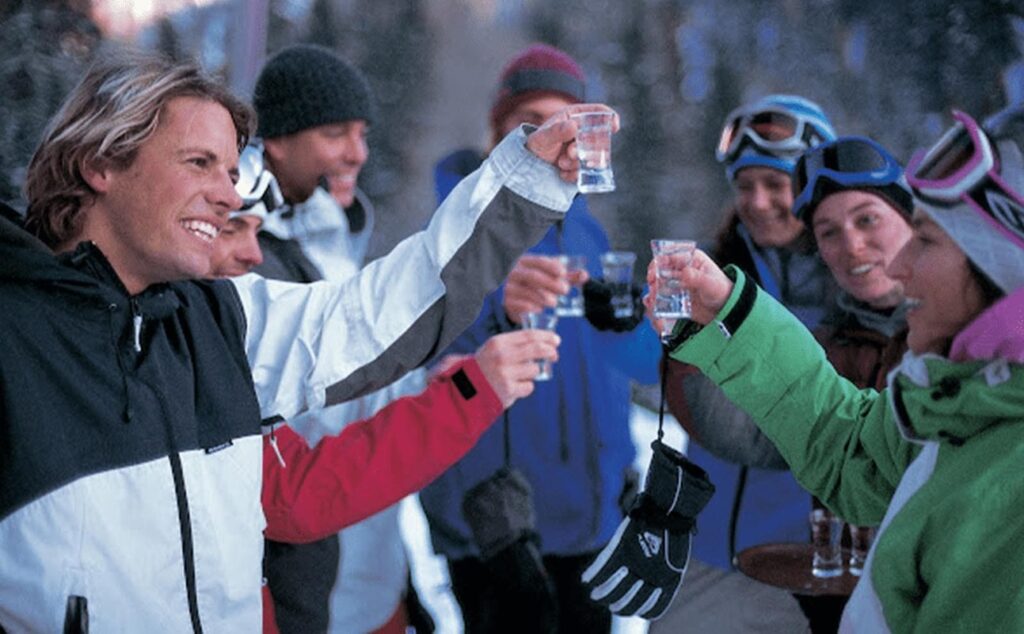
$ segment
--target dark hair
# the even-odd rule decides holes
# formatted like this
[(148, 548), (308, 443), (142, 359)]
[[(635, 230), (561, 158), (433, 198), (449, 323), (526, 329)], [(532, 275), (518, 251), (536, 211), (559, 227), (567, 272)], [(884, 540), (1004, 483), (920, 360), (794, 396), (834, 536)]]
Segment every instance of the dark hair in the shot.
[(990, 306), (1004, 297), (1006, 293), (981, 270), (971, 259), (967, 258), (970, 273), (980, 286), (986, 307)]

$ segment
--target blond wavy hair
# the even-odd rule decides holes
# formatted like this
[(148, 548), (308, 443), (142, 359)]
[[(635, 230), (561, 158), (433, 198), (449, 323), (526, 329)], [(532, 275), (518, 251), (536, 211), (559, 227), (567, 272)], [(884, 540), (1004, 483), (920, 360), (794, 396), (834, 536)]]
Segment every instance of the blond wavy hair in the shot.
[(66, 244), (81, 233), (82, 210), (93, 201), (95, 193), (82, 176), (82, 166), (101, 164), (123, 170), (132, 164), (140, 148), (158, 128), (163, 110), (170, 100), (180, 97), (196, 97), (217, 102), (228, 111), (233, 121), (240, 152), (255, 128), (255, 115), (252, 108), (193, 63), (174, 61), (159, 55), (127, 50), (105, 53), (73, 90), (51, 121), (38, 148), (30, 161), (24, 190), (29, 204), (25, 226), (42, 241), (53, 248)]

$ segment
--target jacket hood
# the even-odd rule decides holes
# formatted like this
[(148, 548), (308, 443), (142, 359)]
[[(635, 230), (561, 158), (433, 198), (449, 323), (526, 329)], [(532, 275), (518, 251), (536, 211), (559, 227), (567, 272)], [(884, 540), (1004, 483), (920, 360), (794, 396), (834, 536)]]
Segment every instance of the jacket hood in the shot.
[(951, 347), (950, 358), (955, 361), (1003, 359), (1016, 363), (1024, 363), (1024, 286), (1001, 299), (984, 311), (963, 330), (954, 340)]
[(40, 281), (58, 279), (62, 270), (53, 251), (24, 228), (21, 216), (15, 210), (0, 203), (0, 280), (23, 280)]
[(889, 375), (889, 397), (897, 422), (905, 438), (912, 441), (945, 441), (958, 446), (992, 425), (1007, 422), (1021, 422), (1024, 411), (1024, 366), (1009, 362), (1004, 359), (958, 363), (934, 354), (916, 355), (908, 351), (902, 362)]
[[(106, 303), (116, 303), (130, 295), (102, 252), (92, 242), (81, 242), (73, 252), (58, 255), (24, 228), (16, 211), (4, 206), (0, 211), (0, 281), (18, 281), (48, 284), (88, 300), (93, 299)], [(162, 318), (168, 315), (186, 300), (168, 284), (156, 284), (137, 296), (139, 308), (148, 316)]]

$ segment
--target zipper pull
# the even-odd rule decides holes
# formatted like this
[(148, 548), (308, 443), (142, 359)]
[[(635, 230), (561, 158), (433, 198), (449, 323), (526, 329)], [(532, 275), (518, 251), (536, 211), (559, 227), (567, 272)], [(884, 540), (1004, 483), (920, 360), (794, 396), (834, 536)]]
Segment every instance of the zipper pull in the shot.
[(141, 340), (141, 333), (143, 318), (139, 310), (137, 300), (133, 298), (131, 301), (131, 306), (133, 327), (134, 339), (134, 349), (136, 353), (142, 353)]
[(63, 634), (88, 634), (89, 630), (88, 603), (85, 597), (77, 595), (70, 595), (67, 599)]
[(286, 464), (280, 451), (277, 442), (273, 429), (271, 429), (269, 441), (272, 448), (282, 468), (286, 468)]

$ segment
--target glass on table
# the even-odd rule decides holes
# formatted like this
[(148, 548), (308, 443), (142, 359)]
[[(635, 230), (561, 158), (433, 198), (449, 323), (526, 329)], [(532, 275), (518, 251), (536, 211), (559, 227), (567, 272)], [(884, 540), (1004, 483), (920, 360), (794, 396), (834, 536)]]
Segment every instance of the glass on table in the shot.
[(843, 573), (843, 562), (841, 542), (844, 522), (830, 511), (822, 507), (811, 511), (809, 518), (813, 546), (812, 573), (815, 577), (826, 578), (838, 576)]
[(863, 573), (863, 569), (872, 543), (875, 536), (876, 529), (872, 527), (860, 526), (848, 524), (850, 539), (850, 547), (849, 570), (852, 575), (859, 576)]

